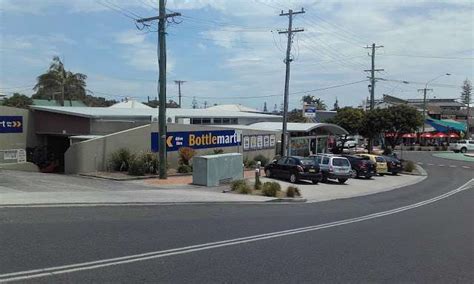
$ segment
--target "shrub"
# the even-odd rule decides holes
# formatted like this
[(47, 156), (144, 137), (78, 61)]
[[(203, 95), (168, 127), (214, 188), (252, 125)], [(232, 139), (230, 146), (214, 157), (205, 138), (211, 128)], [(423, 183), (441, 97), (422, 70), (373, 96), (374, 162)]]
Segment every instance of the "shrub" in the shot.
[(252, 190), (245, 180), (236, 180), (231, 183), (231, 190), (234, 191), (235, 191), (241, 194), (249, 194), (253, 191)]
[(195, 150), (191, 148), (187, 147), (181, 147), (179, 150), (179, 164), (182, 165), (189, 165), (191, 160), (195, 155)]
[(263, 185), (262, 194), (265, 196), (272, 197), (276, 197), (278, 193), (279, 192), (281, 191), (281, 187), (279, 183), (275, 182), (265, 182)]
[(121, 148), (112, 153), (109, 160), (109, 164), (112, 170), (117, 171), (128, 171), (130, 163), (135, 157), (134, 156), (128, 149), (122, 148)]
[(292, 198), (297, 196), (301, 196), (301, 192), (300, 191), (297, 187), (291, 186), (289, 186), (286, 191), (286, 196), (288, 197), (292, 197)]
[(260, 154), (258, 155), (254, 158), (255, 163), (256, 162), (260, 161), (261, 162), (261, 166), (266, 166), (268, 164), (269, 160), (268, 158)]
[(244, 161), (244, 166), (247, 168), (254, 168), (256, 166), (256, 162), (254, 160), (250, 160), (246, 159)]
[(262, 186), (262, 182), (261, 182), (259, 177), (256, 177), (255, 183), (254, 185), (254, 189), (256, 190), (260, 190)]
[(140, 153), (140, 157), (143, 161), (144, 165), (145, 173), (154, 174), (156, 174), (158, 170), (159, 164), (158, 160), (157, 155), (151, 152), (146, 152), (141, 154)]
[(223, 154), (224, 152), (224, 150), (220, 149), (214, 149), (213, 152), (213, 154), (217, 155), (218, 154)]
[(143, 176), (145, 173), (145, 163), (142, 157), (139, 156), (132, 159), (129, 164), (128, 173), (129, 175), (138, 176)]
[(388, 156), (392, 155), (392, 151), (393, 152), (391, 148), (385, 148), (383, 154), (383, 155), (387, 155)]
[(192, 167), (188, 165), (180, 165), (179, 167), (178, 165), (177, 172), (180, 173), (189, 173), (193, 171)]
[(416, 167), (414, 162), (409, 160), (405, 161), (404, 167), (404, 171), (409, 172), (413, 172), (413, 171)]

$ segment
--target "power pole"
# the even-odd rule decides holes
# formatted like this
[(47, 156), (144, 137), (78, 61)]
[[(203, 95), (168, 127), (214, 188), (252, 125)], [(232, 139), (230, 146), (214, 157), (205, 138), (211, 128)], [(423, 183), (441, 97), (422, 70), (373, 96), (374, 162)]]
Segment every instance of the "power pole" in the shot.
[(181, 84), (183, 84), (187, 81), (177, 80), (173, 81), (178, 85), (178, 95), (179, 100), (178, 104), (180, 109), (182, 107), (181, 102), (181, 97), (182, 99), (181, 92)]
[(143, 23), (158, 20), (159, 53), (159, 105), (158, 120), (159, 128), (158, 126), (159, 138), (159, 179), (166, 179), (167, 177), (166, 132), (167, 132), (166, 125), (166, 53), (166, 19), (182, 15), (179, 13), (174, 13), (166, 14), (165, 0), (159, 0), (159, 15), (154, 17), (138, 19), (136, 23)]
[(293, 33), (302, 32), (305, 30), (301, 28), (293, 29), (292, 24), (293, 20), (293, 16), (297, 14), (301, 14), (306, 13), (302, 7), (301, 11), (295, 12), (291, 9), (285, 14), (282, 10), (279, 16), (288, 16), (289, 20), (288, 25), (288, 29), (284, 31), (279, 31), (279, 34), (287, 34), (287, 46), (285, 62), (286, 66), (285, 83), (284, 95), (283, 118), (283, 123), (281, 141), (281, 150), (280, 152), (282, 156), (289, 155), (288, 138), (287, 128), (288, 110), (289, 91), (290, 69), (290, 64), (292, 60), (291, 55), (291, 47), (293, 39)]
[(425, 87), (426, 88), (420, 89), (417, 90), (419, 91), (423, 91), (423, 116), (422, 133), (426, 132), (425, 131), (425, 127), (426, 115), (426, 105), (427, 91), (433, 91), (433, 89), (429, 89)]
[[(369, 77), (371, 81), (370, 90), (370, 110), (373, 110), (375, 106), (375, 83), (376, 81), (375, 76), (375, 72), (382, 71), (384, 71), (384, 69), (375, 69), (375, 52), (377, 48), (383, 48), (383, 46), (377, 46), (374, 42), (371, 47), (368, 46), (364, 48), (371, 48), (371, 69), (369, 70), (363, 70), (366, 72), (371, 72), (371, 76)], [(373, 139), (369, 139), (368, 144), (368, 152), (371, 153), (372, 151), (373, 143)]]

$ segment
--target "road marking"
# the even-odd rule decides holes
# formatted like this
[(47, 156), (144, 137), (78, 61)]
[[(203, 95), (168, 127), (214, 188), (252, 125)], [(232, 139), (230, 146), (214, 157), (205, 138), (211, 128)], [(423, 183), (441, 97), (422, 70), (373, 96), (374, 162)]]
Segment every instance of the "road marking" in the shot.
[(311, 226), (263, 234), (221, 241), (201, 244), (172, 249), (151, 252), (120, 257), (80, 263), (47, 268), (24, 271), (2, 274), (0, 276), (0, 282), (7, 282), (39, 278), (99, 268), (155, 259), (213, 249), (241, 244), (276, 238), (320, 230), (369, 220), (386, 216), (402, 212), (430, 204), (441, 200), (463, 191), (474, 187), (474, 179), (472, 179), (458, 188), (433, 198), (409, 205), (389, 210), (358, 217), (333, 222)]
[(421, 162), (417, 162), (417, 164), (422, 165), (424, 164)]
[(429, 166), (433, 166), (435, 164), (430, 163), (426, 164)]
[(444, 167), (446, 165), (442, 164), (437, 165), (440, 167)]
[(456, 168), (458, 166), (452, 165), (448, 166), (451, 168)]
[(462, 166), (462, 168), (469, 169), (472, 167), (466, 166)]

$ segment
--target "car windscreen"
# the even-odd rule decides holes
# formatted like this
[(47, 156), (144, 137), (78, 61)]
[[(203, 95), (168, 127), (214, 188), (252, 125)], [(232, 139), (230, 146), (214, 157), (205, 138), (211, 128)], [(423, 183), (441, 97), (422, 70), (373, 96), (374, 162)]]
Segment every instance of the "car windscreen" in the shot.
[(466, 144), (466, 141), (465, 140), (461, 140), (456, 143), (460, 144)]
[(380, 157), (375, 157), (376, 161), (377, 162), (381, 163), (385, 162), (384, 158)]
[(349, 166), (349, 163), (347, 159), (335, 158), (334, 158), (332, 163), (334, 167), (335, 166)]
[(317, 165), (317, 163), (315, 159), (313, 159), (307, 158), (309, 159), (303, 159), (299, 160), (302, 162), (300, 163), (306, 166), (309, 165)]

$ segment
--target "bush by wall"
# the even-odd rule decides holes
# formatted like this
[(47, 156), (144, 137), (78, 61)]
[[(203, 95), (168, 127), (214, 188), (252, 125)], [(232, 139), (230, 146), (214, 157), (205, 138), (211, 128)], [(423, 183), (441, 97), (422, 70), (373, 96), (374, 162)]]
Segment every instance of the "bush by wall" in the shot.
[(291, 186), (289, 186), (286, 191), (286, 195), (287, 197), (291, 197), (292, 198), (297, 196), (301, 196), (301, 192), (300, 191), (297, 187)]
[(145, 163), (142, 157), (135, 157), (130, 161), (129, 165), (128, 172), (129, 175), (138, 176), (143, 176), (145, 173)]
[(407, 160), (405, 162), (404, 160), (403, 168), (404, 166), (404, 171), (409, 172), (413, 172), (416, 167), (415, 163), (413, 161)]
[(260, 154), (256, 156), (255, 155), (254, 161), (257, 163), (259, 161), (261, 162), (261, 166), (266, 166), (268, 164), (269, 160), (268, 158)]
[(232, 182), (231, 183), (231, 190), (243, 194), (249, 194), (253, 191), (252, 190), (245, 180), (236, 180)]
[(266, 182), (263, 184), (262, 193), (265, 196), (272, 197), (276, 197), (281, 190), (281, 187), (279, 183), (275, 182)]
[(177, 172), (180, 173), (191, 173), (193, 170), (191, 166), (189, 165), (180, 165), (179, 167), (178, 165)]
[(110, 155), (109, 162), (110, 169), (114, 171), (128, 171), (130, 163), (135, 157), (129, 150), (125, 148), (122, 148), (117, 150)]
[(182, 165), (190, 165), (190, 162), (195, 155), (196, 154), (195, 150), (189, 147), (183, 147), (179, 149), (179, 164)]
[(255, 168), (256, 164), (257, 163), (253, 160), (250, 160), (246, 158), (244, 161), (244, 167), (247, 168)]

